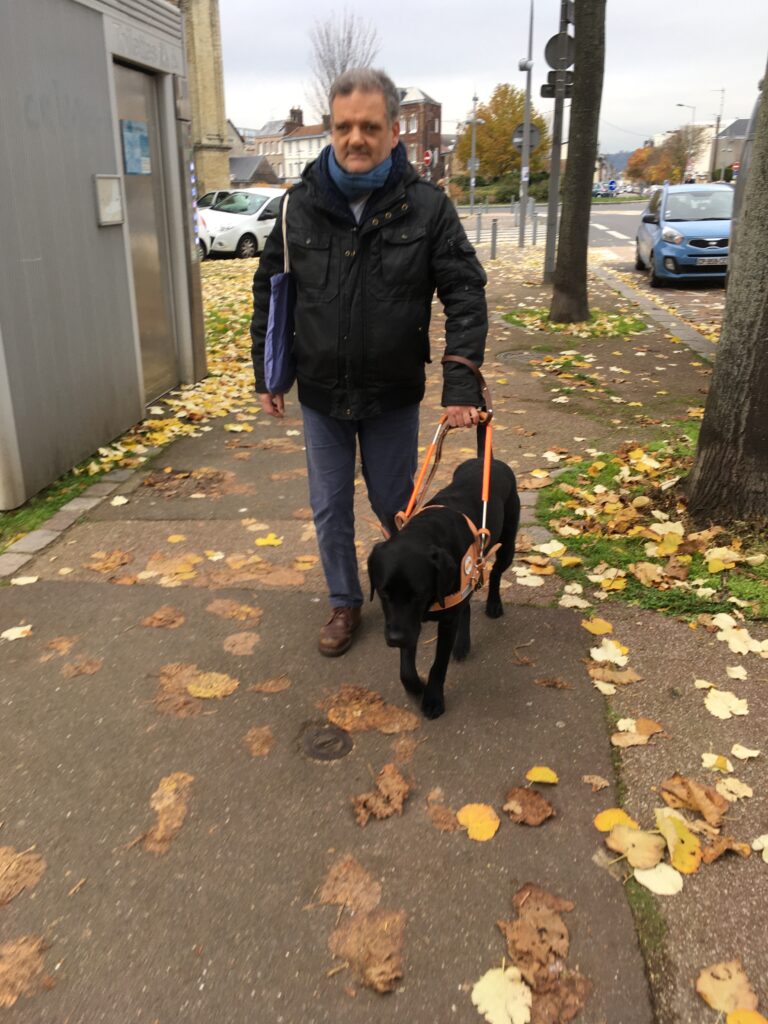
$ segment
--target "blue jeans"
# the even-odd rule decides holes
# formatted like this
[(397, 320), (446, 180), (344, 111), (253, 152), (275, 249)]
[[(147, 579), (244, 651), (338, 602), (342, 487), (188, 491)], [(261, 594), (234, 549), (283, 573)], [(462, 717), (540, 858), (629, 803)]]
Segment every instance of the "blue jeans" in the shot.
[(394, 515), (405, 507), (410, 497), (417, 464), (419, 405), (415, 404), (363, 420), (339, 420), (302, 406), (310, 498), (320, 554), (332, 606), (362, 606), (363, 598), (359, 577), (355, 544), (354, 491), (356, 443), (359, 438), (363, 476), (372, 509), (384, 527), (391, 532), (394, 527)]

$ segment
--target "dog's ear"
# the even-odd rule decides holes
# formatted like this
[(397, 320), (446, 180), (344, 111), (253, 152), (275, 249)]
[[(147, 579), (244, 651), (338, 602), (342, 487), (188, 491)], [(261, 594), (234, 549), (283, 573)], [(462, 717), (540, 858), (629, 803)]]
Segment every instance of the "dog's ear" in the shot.
[(370, 596), (369, 600), (373, 601), (377, 588), (377, 580), (378, 576), (377, 569), (379, 559), (378, 554), (379, 549), (382, 545), (378, 542), (374, 547), (369, 555), (367, 567), (370, 583)]
[(454, 591), (457, 573), (456, 565), (443, 548), (433, 544), (428, 555), (435, 570), (435, 599), (438, 604), (443, 605), (446, 597)]

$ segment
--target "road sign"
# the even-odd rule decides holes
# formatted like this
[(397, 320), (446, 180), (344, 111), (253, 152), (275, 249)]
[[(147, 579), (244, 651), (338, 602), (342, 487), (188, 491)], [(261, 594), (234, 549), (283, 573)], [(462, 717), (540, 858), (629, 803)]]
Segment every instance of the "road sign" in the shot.
[(732, 170), (737, 173), (740, 169), (740, 162), (733, 162), (732, 166)]
[[(525, 126), (522, 122), (514, 130), (512, 138), (512, 143), (518, 152), (522, 153), (525, 133)], [(531, 152), (540, 144), (541, 138), (541, 134), (539, 128), (532, 122), (529, 127), (529, 144)]]
[[(573, 71), (562, 71), (560, 72), (564, 77), (565, 86), (572, 86), (573, 82)], [(548, 84), (555, 87), (558, 71), (550, 71), (547, 76)]]
[[(553, 85), (545, 84), (541, 86), (540, 93), (541, 97), (545, 98), (554, 99), (556, 95), (555, 87)], [(572, 96), (572, 85), (566, 85), (563, 93), (564, 99), (570, 99)]]
[(613, 193), (616, 189), (617, 185), (615, 180), (610, 180), (608, 184), (609, 190)]
[(480, 163), (478, 158), (470, 158), (467, 163), (467, 167), (470, 173), (476, 173), (479, 169)]
[[(550, 67), (555, 70), (563, 70), (573, 65), (575, 58), (575, 42), (573, 37), (563, 32), (552, 36), (548, 41), (545, 47), (545, 60)], [(564, 58), (559, 57), (563, 47)]]
[(432, 153), (428, 148), (424, 153), (423, 158), (423, 162), (424, 166), (429, 167), (431, 163), (432, 159)]

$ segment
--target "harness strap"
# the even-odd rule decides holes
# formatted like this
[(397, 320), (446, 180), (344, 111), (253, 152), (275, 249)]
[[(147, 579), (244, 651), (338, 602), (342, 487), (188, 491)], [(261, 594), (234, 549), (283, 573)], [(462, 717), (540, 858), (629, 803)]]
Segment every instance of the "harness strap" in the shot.
[(478, 381), (482, 398), (487, 412), (487, 422), (491, 420), (493, 416), (493, 405), (490, 389), (485, 379), (478, 366), (468, 359), (462, 356), (456, 355), (444, 355), (441, 361), (443, 365), (450, 362), (456, 362), (469, 368), (474, 374)]

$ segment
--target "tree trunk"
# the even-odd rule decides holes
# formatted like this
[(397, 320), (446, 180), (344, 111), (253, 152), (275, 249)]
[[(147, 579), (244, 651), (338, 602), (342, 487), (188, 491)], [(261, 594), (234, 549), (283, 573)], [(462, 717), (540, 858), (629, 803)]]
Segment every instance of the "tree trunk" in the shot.
[(598, 128), (604, 69), (606, 0), (575, 0), (575, 64), (566, 170), (563, 185), (563, 203), (558, 245), (550, 319), (557, 322), (583, 322), (589, 318), (587, 283), (587, 257), (592, 184), (598, 145)]
[(765, 77), (738, 230), (738, 242), (732, 256), (721, 338), (701, 429), (694, 466), (687, 483), (689, 513), (696, 523), (746, 521), (759, 525), (768, 523), (768, 104), (768, 75)]

